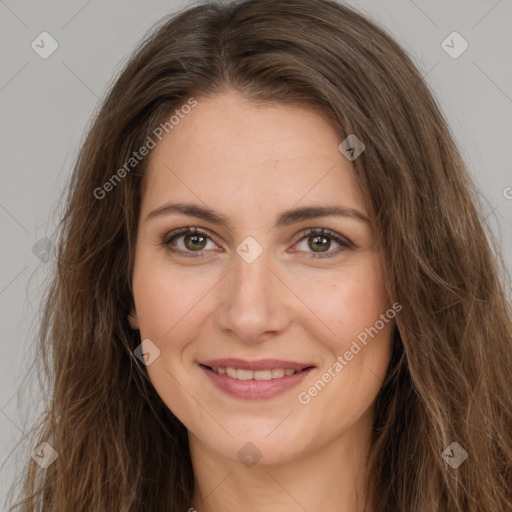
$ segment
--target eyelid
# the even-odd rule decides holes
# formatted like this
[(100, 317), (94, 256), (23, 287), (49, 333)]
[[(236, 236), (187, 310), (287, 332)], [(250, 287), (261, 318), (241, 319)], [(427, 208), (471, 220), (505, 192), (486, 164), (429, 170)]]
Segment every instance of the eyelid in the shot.
[(203, 228), (199, 228), (195, 226), (187, 226), (186, 227), (178, 228), (170, 231), (163, 236), (162, 242), (168, 243), (173, 239), (183, 235), (190, 234), (195, 234), (204, 235), (213, 240), (214, 240), (213, 234), (207, 229)]

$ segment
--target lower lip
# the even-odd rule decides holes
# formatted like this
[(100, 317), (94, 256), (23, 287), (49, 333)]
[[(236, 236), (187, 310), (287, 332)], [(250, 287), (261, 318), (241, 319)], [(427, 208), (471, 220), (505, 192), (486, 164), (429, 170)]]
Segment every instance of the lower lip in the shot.
[(288, 376), (267, 380), (240, 380), (228, 377), (224, 374), (219, 374), (208, 368), (201, 365), (199, 366), (215, 386), (229, 395), (238, 398), (257, 400), (270, 398), (281, 394), (299, 384), (314, 368), (306, 369), (302, 371)]

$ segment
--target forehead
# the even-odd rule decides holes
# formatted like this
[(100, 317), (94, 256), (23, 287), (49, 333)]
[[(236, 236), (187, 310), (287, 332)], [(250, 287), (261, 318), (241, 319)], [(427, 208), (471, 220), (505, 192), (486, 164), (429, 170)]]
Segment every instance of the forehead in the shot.
[(216, 96), (197, 99), (198, 103), (158, 144), (150, 155), (143, 211), (171, 199), (184, 200), (199, 199), (210, 206), (238, 208), (248, 207), (269, 208), (276, 204), (290, 206), (302, 200), (317, 204), (342, 202), (346, 206), (364, 209), (361, 193), (356, 181), (353, 166), (338, 149), (341, 139), (339, 132), (326, 115), (312, 109), (299, 106), (274, 103), (262, 106), (249, 101), (235, 92), (227, 92)]

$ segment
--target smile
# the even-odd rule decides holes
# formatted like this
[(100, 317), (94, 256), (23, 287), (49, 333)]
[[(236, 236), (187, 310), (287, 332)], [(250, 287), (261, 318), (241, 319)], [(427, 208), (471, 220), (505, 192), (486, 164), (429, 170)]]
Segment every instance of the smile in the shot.
[(232, 397), (255, 400), (267, 399), (278, 395), (298, 385), (315, 367), (312, 365), (274, 360), (245, 361), (240, 359), (221, 359), (223, 360), (206, 361), (198, 365), (214, 386)]

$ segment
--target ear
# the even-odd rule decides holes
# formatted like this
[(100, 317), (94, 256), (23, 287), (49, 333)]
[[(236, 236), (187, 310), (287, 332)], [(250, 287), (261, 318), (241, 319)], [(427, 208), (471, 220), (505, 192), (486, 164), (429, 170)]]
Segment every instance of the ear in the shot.
[(130, 327), (135, 330), (139, 330), (139, 323), (137, 314), (134, 306), (132, 306), (129, 313), (127, 317)]

